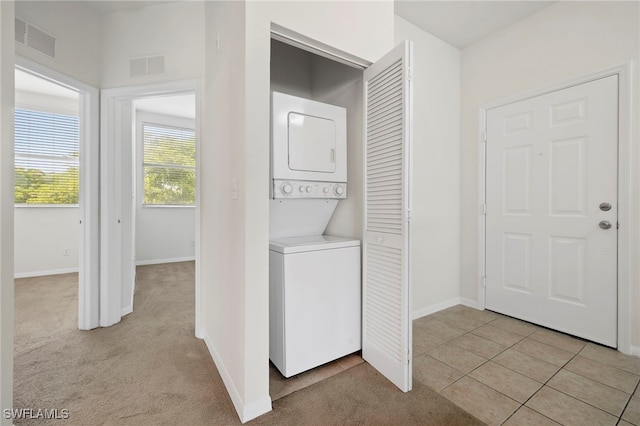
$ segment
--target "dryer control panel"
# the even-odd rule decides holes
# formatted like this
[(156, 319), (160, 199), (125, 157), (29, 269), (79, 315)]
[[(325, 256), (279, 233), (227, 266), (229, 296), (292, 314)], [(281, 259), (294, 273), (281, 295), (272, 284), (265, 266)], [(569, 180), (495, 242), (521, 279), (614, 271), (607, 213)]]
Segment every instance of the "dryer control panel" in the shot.
[(292, 199), (301, 198), (308, 199), (312, 198), (329, 199), (347, 199), (347, 184), (343, 182), (327, 182), (311, 181), (291, 180), (273, 179), (273, 199)]

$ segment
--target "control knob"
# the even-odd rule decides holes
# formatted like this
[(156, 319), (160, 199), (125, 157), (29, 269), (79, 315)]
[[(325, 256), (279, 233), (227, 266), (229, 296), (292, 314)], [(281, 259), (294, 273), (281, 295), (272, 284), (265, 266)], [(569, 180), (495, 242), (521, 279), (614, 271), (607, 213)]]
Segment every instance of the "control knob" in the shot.
[(307, 186), (306, 188), (306, 192), (309, 193), (313, 190), (312, 189), (311, 186)]
[(291, 185), (287, 183), (285, 183), (282, 187), (282, 192), (285, 194), (291, 194), (291, 193), (293, 189)]
[(343, 195), (344, 193), (344, 188), (341, 186), (336, 186), (334, 190), (335, 194), (339, 196)]

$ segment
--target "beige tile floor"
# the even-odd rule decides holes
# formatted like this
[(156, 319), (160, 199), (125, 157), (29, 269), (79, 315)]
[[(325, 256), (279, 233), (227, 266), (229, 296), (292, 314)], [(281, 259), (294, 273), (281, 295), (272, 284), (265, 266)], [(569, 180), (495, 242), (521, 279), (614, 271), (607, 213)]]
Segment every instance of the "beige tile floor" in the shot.
[(413, 345), (414, 351), (413, 378), (432, 388), (468, 412), (490, 425), (640, 425), (640, 358), (624, 355), (620, 352), (489, 311), (481, 311), (459, 305), (413, 321)]

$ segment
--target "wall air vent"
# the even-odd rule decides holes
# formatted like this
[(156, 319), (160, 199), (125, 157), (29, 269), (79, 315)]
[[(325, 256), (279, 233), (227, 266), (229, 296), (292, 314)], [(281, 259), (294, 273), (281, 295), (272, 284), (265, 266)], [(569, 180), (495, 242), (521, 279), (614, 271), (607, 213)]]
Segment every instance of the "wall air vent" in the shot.
[(130, 59), (130, 78), (138, 77), (159, 75), (163, 75), (165, 72), (165, 58), (162, 54), (158, 56), (139, 57)]
[(27, 26), (26, 22), (16, 17), (15, 20), (15, 40), (20, 43), (23, 44), (27, 43), (26, 42), (26, 38)]
[(40, 52), (50, 57), (55, 58), (56, 54), (56, 41), (55, 37), (30, 24), (19, 18), (15, 18), (15, 40), (20, 43)]

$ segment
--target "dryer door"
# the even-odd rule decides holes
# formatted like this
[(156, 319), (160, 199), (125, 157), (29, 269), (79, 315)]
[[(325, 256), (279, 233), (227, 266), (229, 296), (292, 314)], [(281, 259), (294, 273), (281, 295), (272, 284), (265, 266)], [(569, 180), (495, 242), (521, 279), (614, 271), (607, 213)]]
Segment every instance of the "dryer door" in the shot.
[(346, 108), (340, 107), (273, 91), (272, 98), (271, 177), (276, 180), (288, 180), (343, 183), (347, 182)]
[(288, 117), (289, 166), (291, 170), (333, 173), (336, 169), (335, 155), (336, 151), (336, 125), (334, 120), (293, 112), (289, 112)]

